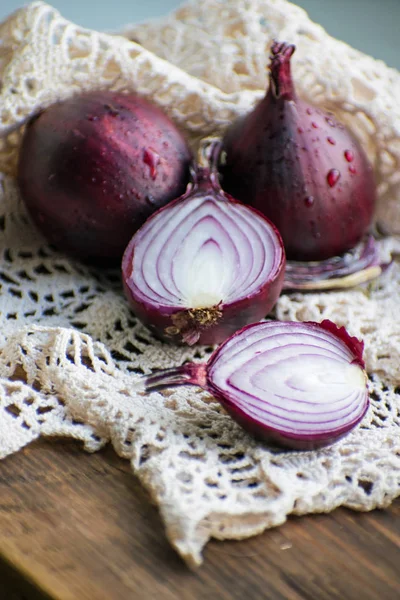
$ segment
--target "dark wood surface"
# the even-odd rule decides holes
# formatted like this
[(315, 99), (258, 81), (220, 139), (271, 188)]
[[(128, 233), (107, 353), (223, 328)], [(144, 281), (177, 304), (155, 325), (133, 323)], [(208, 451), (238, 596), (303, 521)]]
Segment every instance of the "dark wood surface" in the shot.
[(400, 600), (400, 502), (395, 502), (390, 509), (361, 514), (340, 508), (329, 515), (317, 515), (290, 519), (285, 525), (248, 540), (237, 542), (210, 542), (206, 548), (204, 565), (196, 571), (190, 571), (168, 544), (156, 508), (150, 504), (145, 492), (131, 473), (128, 462), (118, 458), (110, 447), (94, 455), (85, 454), (78, 443), (66, 441), (36, 442), (19, 453), (0, 462), (0, 600), (203, 600)]

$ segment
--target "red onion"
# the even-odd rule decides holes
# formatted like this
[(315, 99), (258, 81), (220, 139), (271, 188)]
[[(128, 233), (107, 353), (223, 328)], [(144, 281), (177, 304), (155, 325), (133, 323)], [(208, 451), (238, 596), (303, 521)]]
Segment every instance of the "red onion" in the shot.
[(120, 260), (124, 250), (133, 234), (153, 212), (184, 192), (190, 176), (191, 153), (181, 133), (162, 111), (145, 99), (133, 94), (116, 93), (108, 91), (94, 91), (73, 97), (48, 108), (31, 120), (26, 129), (22, 144), (18, 170), (18, 179), (22, 196), (33, 220), (48, 240), (61, 249), (83, 259), (107, 261)]
[(206, 364), (189, 363), (152, 374), (145, 379), (145, 390), (150, 391), (173, 386), (189, 384), (202, 387), (214, 395), (233, 418), (247, 430), (260, 438), (286, 447), (300, 449), (312, 449), (328, 445), (342, 437), (357, 425), (366, 413), (369, 403), (367, 380), (362, 356), (364, 344), (348, 334), (344, 328), (339, 328), (330, 321), (326, 320), (319, 324), (312, 322), (282, 322), (274, 321), (251, 324), (236, 333), (217, 349)]
[(376, 189), (372, 168), (364, 152), (354, 137), (332, 115), (302, 101), (296, 95), (291, 74), (291, 57), (295, 49), (294, 45), (274, 42), (272, 46), (269, 89), (266, 95), (250, 114), (236, 121), (227, 131), (223, 141), (225, 162), (221, 166), (223, 188), (237, 198), (261, 211), (278, 227), (284, 242), (287, 258), (292, 260), (313, 261), (326, 259), (340, 254), (354, 247), (367, 231), (373, 218), (376, 196)]
[(243, 326), (266, 316), (276, 302), (283, 285), (285, 257), (282, 241), (276, 228), (260, 213), (236, 201), (221, 190), (218, 180), (216, 158), (219, 152), (219, 144), (214, 142), (203, 146), (201, 164), (193, 174), (194, 181), (186, 194), (152, 216), (133, 237), (124, 254), (122, 268), (125, 291), (136, 315), (161, 338), (176, 342), (211, 344), (219, 343)]

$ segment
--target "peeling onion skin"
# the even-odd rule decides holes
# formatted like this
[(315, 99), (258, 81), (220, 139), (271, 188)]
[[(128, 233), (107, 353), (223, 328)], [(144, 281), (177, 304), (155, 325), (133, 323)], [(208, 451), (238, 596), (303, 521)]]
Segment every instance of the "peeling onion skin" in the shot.
[(376, 203), (376, 186), (372, 167), (358, 141), (334, 116), (304, 102), (297, 97), (292, 80), (290, 60), (296, 46), (276, 42), (272, 44), (270, 70), (270, 84), (266, 95), (248, 115), (240, 118), (228, 128), (223, 141), (225, 160), (221, 166), (223, 188), (240, 200), (260, 210), (278, 227), (283, 239), (288, 260), (317, 261), (333, 257), (353, 248), (368, 230), (372, 222)]
[(28, 123), (22, 142), (18, 170), (18, 181), (22, 197), (34, 222), (48, 240), (58, 248), (82, 260), (101, 263), (118, 263), (132, 235), (152, 213), (184, 192), (189, 181), (192, 156), (184, 137), (167, 116), (157, 107), (147, 100), (136, 95), (104, 91), (94, 91), (78, 95), (53, 105), (37, 115)]
[(387, 262), (380, 259), (378, 246), (374, 237), (370, 233), (360, 243), (347, 253), (321, 261), (315, 262), (287, 261), (284, 289), (294, 291), (323, 291), (337, 289), (344, 289), (367, 283), (378, 277), (390, 266), (392, 259)]
[[(303, 450), (313, 450), (330, 445), (338, 441), (351, 431), (362, 421), (369, 407), (369, 398), (367, 380), (363, 358), (363, 343), (348, 334), (344, 327), (339, 327), (330, 321), (325, 320), (320, 323), (310, 322), (282, 322), (274, 321), (250, 324), (237, 332), (217, 348), (206, 363), (187, 363), (181, 366), (158, 372), (144, 378), (143, 388), (148, 392), (181, 385), (196, 385), (210, 392), (221, 404), (235, 421), (261, 441), (288, 449)], [(254, 417), (254, 408), (261, 414), (262, 418)], [(332, 380), (328, 381), (331, 368), (333, 373)], [(267, 397), (257, 400), (258, 393)], [(289, 335), (293, 338), (288, 342), (284, 339)]]
[[(281, 237), (275, 226), (257, 211), (240, 203), (221, 190), (215, 168), (198, 166), (193, 175), (194, 180), (184, 195), (152, 215), (130, 241), (124, 254), (122, 264), (123, 283), (126, 296), (135, 314), (158, 338), (173, 343), (213, 345), (221, 342), (245, 325), (263, 319), (275, 305), (283, 286), (286, 260)], [(185, 298), (185, 280), (193, 276), (194, 286), (197, 290), (196, 270), (212, 269), (219, 260), (215, 260), (202, 268), (205, 247), (209, 242), (220, 249), (222, 262), (226, 259), (224, 248), (228, 245), (232, 254), (236, 252), (238, 265), (231, 263), (229, 294), (226, 301), (217, 295), (215, 304), (194, 307)], [(167, 271), (173, 273), (174, 268), (177, 273), (183, 273), (180, 288), (171, 283), (172, 292), (167, 299), (158, 298), (146, 282), (152, 277), (160, 277), (167, 287), (171, 284), (163, 275)], [(259, 264), (259, 272), (250, 269), (248, 281), (246, 272), (241, 272), (240, 292), (235, 290), (233, 277), (240, 277), (240, 271), (245, 268), (240, 261), (244, 257), (239, 253), (243, 248), (235, 245), (229, 237), (231, 229), (241, 239), (245, 252), (250, 253), (248, 247), (252, 246), (256, 249), (250, 257), (250, 264)], [(205, 241), (193, 255), (193, 260), (190, 265), (185, 267), (185, 250), (179, 255), (181, 243), (190, 252), (190, 243), (199, 235), (204, 235)], [(194, 225), (178, 243), (174, 239), (191, 219)], [(170, 261), (163, 264), (157, 275), (155, 265), (169, 252), (171, 253)], [(179, 223), (176, 230), (172, 229), (164, 241), (159, 240), (174, 222)], [(210, 292), (206, 278), (203, 289), (199, 288), (196, 293), (206, 294)], [(270, 253), (263, 261), (256, 257), (256, 251)], [(216, 279), (224, 277), (224, 271), (217, 268)], [(154, 258), (148, 259), (148, 251), (158, 253)], [(168, 250), (173, 243), (177, 243), (176, 251)], [(163, 243), (158, 250), (155, 245)], [(249, 230), (254, 237), (249, 239)], [(147, 259), (147, 267), (142, 268)]]

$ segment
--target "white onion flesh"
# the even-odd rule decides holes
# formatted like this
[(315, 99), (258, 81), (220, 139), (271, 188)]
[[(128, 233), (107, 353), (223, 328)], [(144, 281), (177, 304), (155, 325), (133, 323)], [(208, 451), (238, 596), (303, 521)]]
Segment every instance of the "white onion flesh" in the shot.
[(251, 325), (229, 339), (216, 354), (209, 367), (208, 378), (218, 395), (223, 396), (247, 418), (276, 431), (283, 435), (312, 438), (322, 436), (329, 436), (349, 429), (362, 418), (368, 405), (368, 395), (366, 377), (361, 359), (344, 339), (315, 323), (283, 323), (274, 321)]
[(243, 205), (231, 202), (222, 202), (211, 195), (205, 197), (198, 195), (169, 207), (167, 211), (161, 211), (148, 221), (136, 234), (129, 285), (136, 300), (158, 306), (169, 307), (180, 307), (188, 309), (207, 308), (218, 305), (222, 306), (251, 296), (269, 279), (275, 277), (282, 264), (283, 249), (273, 228), (263, 219)]

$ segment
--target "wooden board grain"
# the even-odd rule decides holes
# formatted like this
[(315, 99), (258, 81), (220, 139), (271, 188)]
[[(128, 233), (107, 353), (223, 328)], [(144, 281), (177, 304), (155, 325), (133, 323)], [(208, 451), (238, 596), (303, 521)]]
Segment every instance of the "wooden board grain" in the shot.
[(205, 551), (205, 563), (196, 573), (189, 570), (167, 543), (157, 511), (148, 501), (146, 494), (131, 473), (128, 462), (118, 458), (110, 447), (94, 455), (85, 454), (78, 443), (66, 441), (36, 443), (0, 463), (0, 600), (131, 600), (177, 600), (242, 600), (246, 598), (253, 600), (400, 600), (400, 501), (387, 510), (361, 514), (342, 509), (329, 514), (290, 519), (286, 524), (254, 538), (238, 542), (210, 542)]

